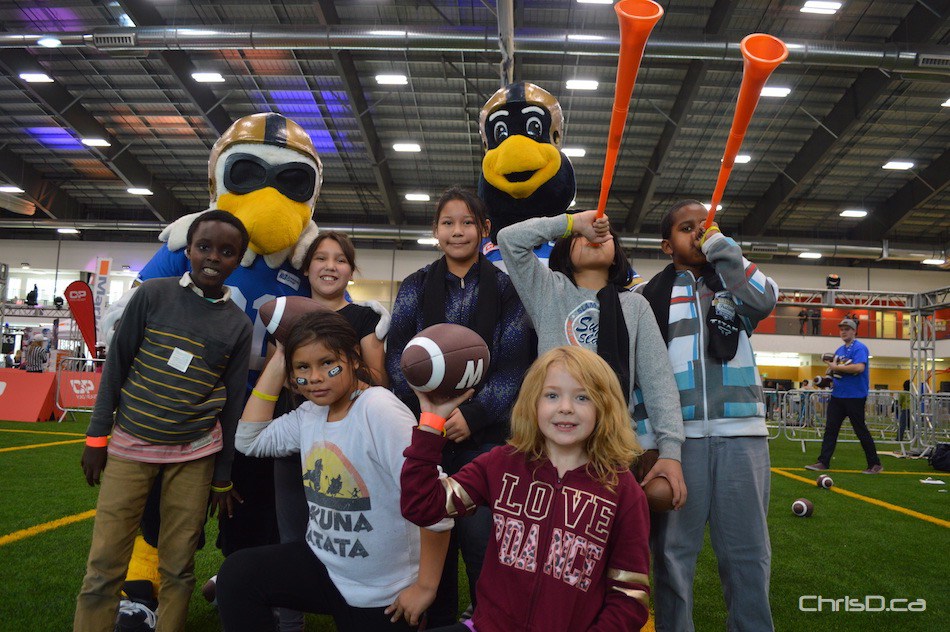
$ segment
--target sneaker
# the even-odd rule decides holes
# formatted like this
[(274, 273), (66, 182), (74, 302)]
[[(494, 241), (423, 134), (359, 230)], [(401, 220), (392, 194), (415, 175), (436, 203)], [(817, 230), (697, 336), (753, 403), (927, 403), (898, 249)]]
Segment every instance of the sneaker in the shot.
[(819, 471), (829, 470), (828, 466), (820, 462), (818, 462), (813, 464), (805, 466), (804, 470)]
[(462, 623), (471, 619), (474, 613), (474, 607), (470, 604), (466, 610), (462, 613), (459, 619), (459, 622)]
[(866, 469), (861, 473), (865, 474), (877, 474), (883, 471), (883, 466), (880, 464), (876, 464)]

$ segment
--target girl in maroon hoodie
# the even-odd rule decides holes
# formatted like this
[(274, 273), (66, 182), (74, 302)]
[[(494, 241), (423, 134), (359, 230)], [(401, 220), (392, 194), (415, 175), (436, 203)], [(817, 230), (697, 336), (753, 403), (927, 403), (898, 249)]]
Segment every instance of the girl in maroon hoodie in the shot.
[(422, 412), (402, 469), (402, 515), (416, 524), (432, 524), (443, 517), (469, 515), (481, 504), (491, 508), (494, 532), (476, 588), (478, 603), (472, 620), (440, 630), (466, 632), (638, 631), (647, 620), (649, 556), (648, 549), (649, 521), (646, 497), (628, 469), (641, 451), (629, 422), (629, 414), (617, 377), (609, 365), (594, 352), (574, 346), (554, 348), (538, 358), (527, 373), (511, 416), (512, 440), (480, 456), (449, 478), (439, 478), (445, 418), (470, 392), (450, 401), (434, 401), (425, 393), (417, 392)]

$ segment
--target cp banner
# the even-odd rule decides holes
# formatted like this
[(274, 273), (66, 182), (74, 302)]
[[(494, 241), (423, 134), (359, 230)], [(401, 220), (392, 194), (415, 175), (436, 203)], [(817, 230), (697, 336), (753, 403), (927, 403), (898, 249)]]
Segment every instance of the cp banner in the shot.
[(73, 371), (60, 371), (59, 376), (59, 393), (58, 405), (62, 408), (92, 408), (95, 402), (102, 373)]
[(70, 309), (83, 337), (85, 343), (91, 352), (94, 352), (96, 343), (96, 321), (93, 294), (89, 285), (81, 281), (74, 281), (67, 286), (65, 293)]
[(16, 369), (0, 368), (0, 417), (5, 421), (36, 422), (49, 420), (52, 414), (54, 403), (54, 388), (55, 374), (51, 372), (31, 373)]

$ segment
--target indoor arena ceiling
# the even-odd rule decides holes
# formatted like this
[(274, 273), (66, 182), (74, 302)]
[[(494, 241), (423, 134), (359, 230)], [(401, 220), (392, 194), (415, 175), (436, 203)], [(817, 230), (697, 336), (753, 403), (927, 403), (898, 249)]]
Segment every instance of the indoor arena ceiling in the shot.
[[(619, 35), (611, 6), (571, 0), (426, 0), (213, 0), (1, 0), (0, 5), (0, 184), (23, 188), (24, 193), (0, 193), (0, 237), (21, 239), (156, 240), (155, 227), (207, 206), (207, 157), (214, 141), (237, 117), (272, 110), (297, 120), (311, 135), (324, 163), (324, 185), (317, 207), (318, 224), (337, 227), (421, 228), (430, 222), (432, 203), (407, 201), (406, 193), (437, 194), (451, 184), (475, 185), (482, 155), (477, 114), (499, 85), (505, 15), (513, 14), (513, 78), (537, 83), (559, 98), (566, 117), (564, 147), (586, 152), (572, 158), (578, 181), (577, 209), (596, 204), (614, 89)], [(950, 0), (845, 0), (834, 15), (800, 12), (805, 0), (659, 0), (666, 12), (650, 38), (637, 80), (607, 213), (626, 236), (655, 237), (662, 212), (676, 198), (710, 199), (743, 74), (738, 41), (751, 32), (771, 33), (790, 45), (790, 58), (769, 78), (768, 87), (790, 89), (786, 97), (761, 98), (741, 151), (752, 159), (734, 168), (718, 220), (732, 234), (764, 244), (808, 240), (839, 247), (901, 248), (938, 259), (950, 242)], [(597, 90), (568, 89), (570, 79), (596, 80)], [(376, 75), (405, 75), (405, 85), (379, 85)], [(51, 83), (29, 83), (20, 77), (25, 72), (46, 73)], [(220, 73), (222, 82), (198, 83), (193, 72)], [(395, 152), (394, 143), (418, 143), (419, 153)], [(59, 236), (52, 227), (82, 227), (79, 236)], [(841, 218), (845, 209), (867, 209), (864, 219)], [(910, 170), (883, 169), (891, 161), (913, 162)], [(84, 146), (83, 139), (104, 138), (109, 147)], [(151, 189), (150, 197), (128, 193), (130, 186)]]

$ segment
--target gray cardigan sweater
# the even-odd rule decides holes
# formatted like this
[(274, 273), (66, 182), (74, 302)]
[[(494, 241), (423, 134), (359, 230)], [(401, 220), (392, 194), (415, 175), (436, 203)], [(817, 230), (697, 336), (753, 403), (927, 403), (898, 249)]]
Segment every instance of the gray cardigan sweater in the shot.
[[(530, 219), (502, 229), (498, 235), (498, 242), (511, 278), (537, 333), (539, 355), (554, 347), (572, 344), (596, 351), (599, 320), (599, 304), (596, 291), (578, 287), (565, 275), (549, 270), (532, 252), (537, 245), (560, 237), (567, 230), (567, 214), (551, 218), (545, 217)], [(641, 296), (632, 292), (620, 292), (620, 300), (629, 337), (630, 377), (630, 411), (632, 420), (637, 402), (634, 389), (639, 386), (650, 419), (637, 425), (638, 440), (644, 448), (658, 448), (660, 457), (679, 460), (684, 431), (677, 386), (674, 379), (667, 351), (649, 303)]]

